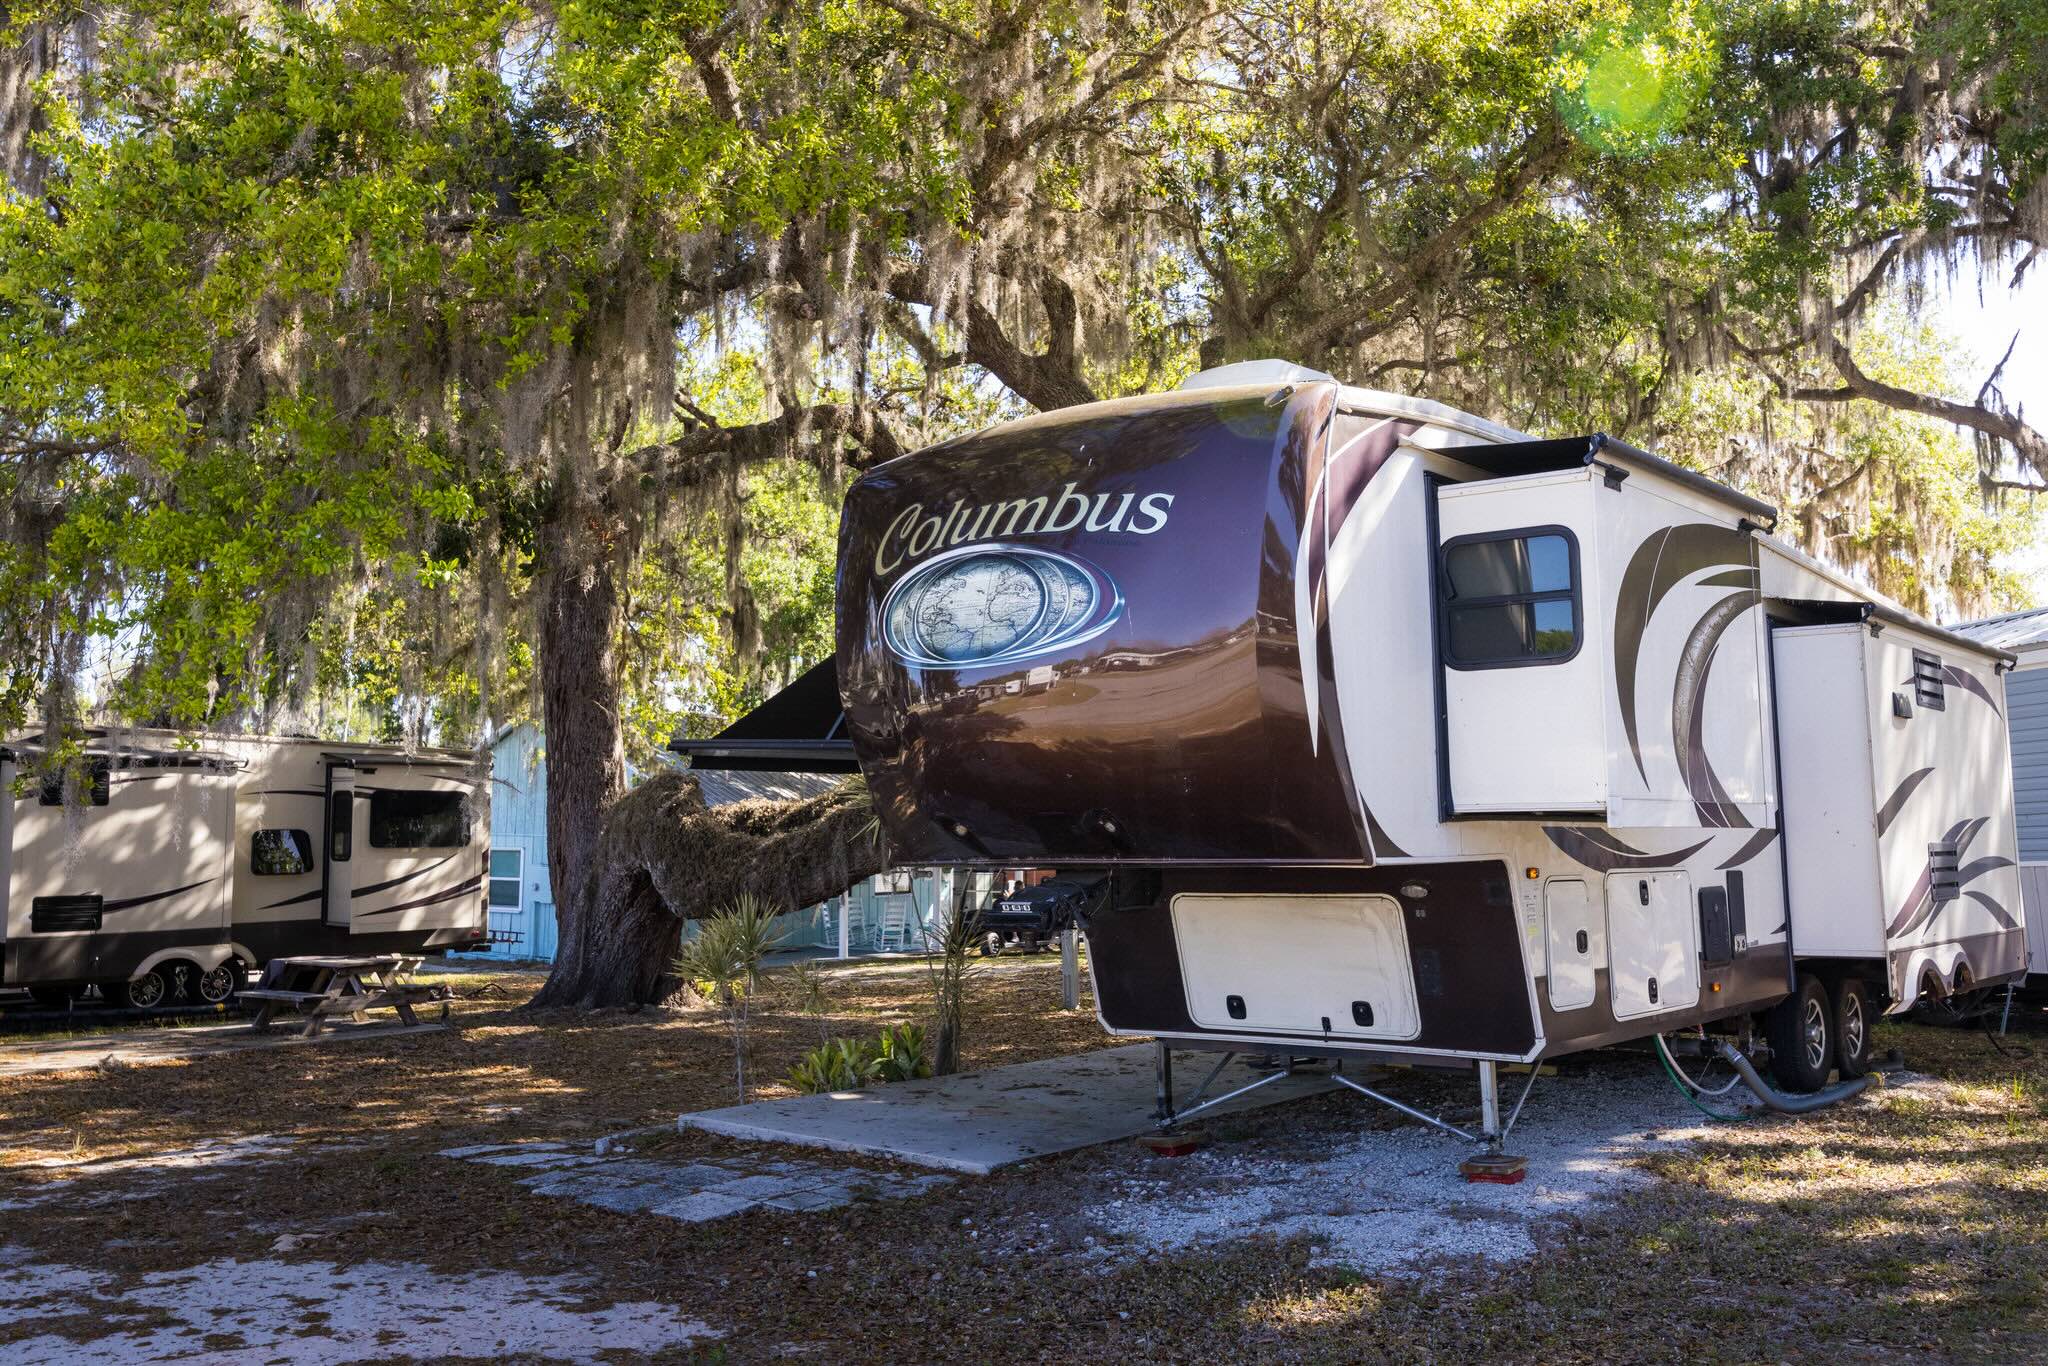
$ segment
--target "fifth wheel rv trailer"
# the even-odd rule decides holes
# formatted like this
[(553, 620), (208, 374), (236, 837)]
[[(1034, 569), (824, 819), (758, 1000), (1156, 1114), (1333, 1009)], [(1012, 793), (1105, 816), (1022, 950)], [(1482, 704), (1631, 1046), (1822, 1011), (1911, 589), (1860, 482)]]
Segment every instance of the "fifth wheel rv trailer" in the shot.
[(1542, 441), (1438, 404), (1344, 386), (1315, 371), (1262, 361), (1201, 374), (1178, 392), (1093, 404), (1015, 421), (874, 468), (849, 491), (840, 537), (837, 669), (847, 728), (896, 857), (908, 863), (1047, 867), (1112, 874), (1085, 927), (1102, 1025), (1181, 1049), (1477, 1065), (1489, 1136), (1499, 1135), (1495, 1067), (1701, 1026), (1748, 1041), (1753, 1018), (1781, 1087), (1807, 1092), (1870, 1067), (1872, 1020), (1934, 994), (1985, 988), (2025, 972), (2000, 674), (2012, 657), (1926, 623), (1772, 536), (1771, 506), (1604, 435)]
[(173, 731), (90, 732), (82, 760), (35, 782), (39, 740), (16, 741), (0, 761), (0, 986), (27, 987), (46, 1003), (62, 1002), (88, 983), (99, 985), (110, 1000), (137, 1007), (225, 1001), (250, 971), (274, 957), (326, 953), (426, 953), (477, 947), (486, 940), (484, 890), (489, 841), (488, 796), (470, 755), (288, 738), (203, 736), (195, 749)]

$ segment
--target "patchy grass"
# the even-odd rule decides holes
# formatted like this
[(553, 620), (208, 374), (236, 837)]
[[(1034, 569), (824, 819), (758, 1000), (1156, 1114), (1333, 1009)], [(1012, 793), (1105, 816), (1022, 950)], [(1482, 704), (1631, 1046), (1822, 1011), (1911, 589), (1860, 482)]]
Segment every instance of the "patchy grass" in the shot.
[[(64, 1194), (5, 1214), (7, 1238), (41, 1257), (131, 1278), (219, 1257), (224, 1232), (259, 1253), (285, 1232), (307, 1234), (283, 1259), (409, 1258), (451, 1273), (481, 1269), (594, 1276), (617, 1301), (662, 1301), (728, 1332), (717, 1351), (735, 1361), (805, 1352), (831, 1359), (1350, 1361), (1385, 1357), (1530, 1361), (1887, 1359), (2014, 1360), (2048, 1356), (2042, 1316), (2048, 1277), (2048, 1035), (2033, 1016), (2001, 1056), (1981, 1034), (1887, 1025), (1878, 1040), (1940, 1083), (1909, 1085), (1848, 1109), (1716, 1127), (1703, 1142), (1643, 1159), (1661, 1179), (1597, 1211), (1546, 1225), (1538, 1255), (1507, 1267), (1436, 1263), (1415, 1274), (1380, 1277), (1313, 1263), (1306, 1243), (1256, 1238), (1185, 1253), (1150, 1252), (1103, 1238), (1087, 1212), (1133, 1175), (1172, 1169), (1124, 1144), (1034, 1163), (928, 1195), (802, 1216), (761, 1211), (706, 1226), (620, 1216), (525, 1191), (498, 1169), (432, 1157), (439, 1146), (525, 1137), (593, 1136), (729, 1102), (729, 1057), (710, 1015), (665, 1011), (542, 1020), (508, 1009), (538, 978), (494, 973), (458, 985), (501, 984), (510, 997), (459, 1000), (456, 1031), (131, 1069), (18, 1078), (0, 1098), (0, 1198)], [(1056, 962), (1000, 960), (973, 984), (967, 1062), (978, 1067), (1104, 1045), (1091, 1013), (1060, 1013)], [(1216, 1125), (1211, 1141), (1277, 1160), (1394, 1120), (1338, 1095)], [(147, 1183), (146, 1171), (27, 1167), (37, 1156), (120, 1157), (262, 1132), (294, 1139), (293, 1154)], [(914, 964), (832, 968), (842, 998), (830, 1026), (842, 1034), (921, 1017), (926, 997)], [(778, 1077), (817, 1034), (801, 1016), (761, 1022), (759, 1074)], [(1449, 1082), (1417, 1072), (1388, 1085), (1426, 1104), (1451, 1097)], [(677, 1154), (746, 1152), (745, 1146), (694, 1133), (656, 1145)]]

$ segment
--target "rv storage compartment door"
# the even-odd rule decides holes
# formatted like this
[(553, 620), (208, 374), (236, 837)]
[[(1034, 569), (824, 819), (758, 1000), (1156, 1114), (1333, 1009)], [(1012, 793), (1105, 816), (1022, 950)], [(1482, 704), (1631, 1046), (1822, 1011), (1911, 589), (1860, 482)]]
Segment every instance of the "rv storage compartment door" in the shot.
[(1183, 893), (1172, 898), (1171, 912), (1190, 1018), (1201, 1027), (1222, 1032), (1283, 1031), (1290, 1034), (1326, 1034), (1333, 1039), (1414, 1039), (1420, 1027), (1402, 907), (1393, 898), (1375, 895), (1234, 895)]
[(1694, 916), (1689, 876), (1681, 871), (1613, 873), (1607, 877), (1607, 913), (1611, 957), (1610, 992), (1614, 1017), (1624, 1019), (1690, 1007), (1698, 1002), (1699, 973), (1696, 920)]
[(1444, 728), (1449, 790), (1442, 798), (1449, 816), (1602, 815), (1607, 795), (1602, 633), (1594, 611), (1606, 599), (1598, 588), (1592, 524), (1599, 486), (1589, 470), (1575, 470), (1443, 486), (1438, 489), (1437, 646), (1443, 669)]
[(1545, 886), (1548, 991), (1552, 1010), (1578, 1009), (1591, 1005), (1595, 998), (1597, 969), (1605, 963), (1605, 928), (1595, 910), (1586, 882), (1578, 878), (1553, 878)]

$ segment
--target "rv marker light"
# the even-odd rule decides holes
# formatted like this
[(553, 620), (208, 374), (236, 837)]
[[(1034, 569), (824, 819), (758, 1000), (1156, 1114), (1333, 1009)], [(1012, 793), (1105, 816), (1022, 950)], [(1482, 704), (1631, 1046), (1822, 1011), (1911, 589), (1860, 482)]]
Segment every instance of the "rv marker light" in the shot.
[(1426, 884), (1418, 882), (1409, 882), (1401, 886), (1400, 891), (1401, 895), (1407, 898), (1418, 900), (1426, 898), (1430, 891)]

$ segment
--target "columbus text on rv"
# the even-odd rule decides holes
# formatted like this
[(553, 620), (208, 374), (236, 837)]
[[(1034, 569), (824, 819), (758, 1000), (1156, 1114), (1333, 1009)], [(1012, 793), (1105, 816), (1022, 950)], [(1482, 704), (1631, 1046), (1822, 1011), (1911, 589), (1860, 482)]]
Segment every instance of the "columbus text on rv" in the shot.
[(98, 985), (110, 1001), (135, 1007), (219, 1003), (270, 958), (314, 954), (426, 954), (483, 944), (490, 802), (473, 755), (294, 738), (183, 736), (166, 730), (88, 731), (80, 757), (59, 767), (45, 762), (38, 737), (12, 741), (0, 759), (0, 986), (27, 987), (48, 1004), (62, 1003), (87, 984)]
[(1355, 388), (1273, 361), (1197, 375), (1179, 391), (1088, 405), (1013, 422), (876, 467), (850, 490), (841, 530), (837, 672), (845, 726), (897, 859), (914, 865), (1033, 866), (1110, 876), (1085, 925), (1102, 1024), (1111, 1034), (1155, 1036), (1168, 1049), (1410, 1061), (1477, 1069), (1488, 1138), (1500, 1135), (1495, 1068), (1656, 1035), (1715, 1033), (1768, 1064), (1781, 1089), (1808, 1092), (1867, 1071), (1878, 1016), (2012, 980), (2026, 972), (1999, 651), (1933, 626), (1773, 536), (1773, 507), (1598, 433), (1543, 441), (1435, 403)]

